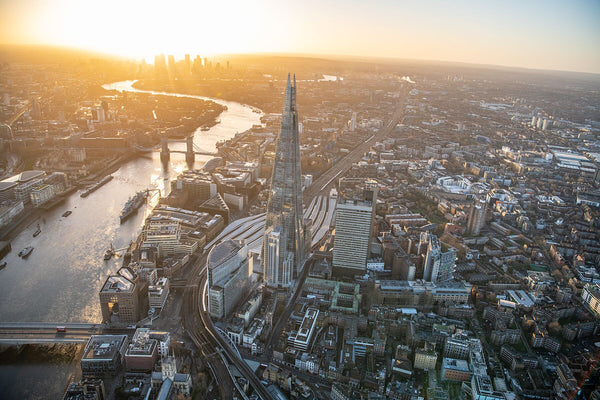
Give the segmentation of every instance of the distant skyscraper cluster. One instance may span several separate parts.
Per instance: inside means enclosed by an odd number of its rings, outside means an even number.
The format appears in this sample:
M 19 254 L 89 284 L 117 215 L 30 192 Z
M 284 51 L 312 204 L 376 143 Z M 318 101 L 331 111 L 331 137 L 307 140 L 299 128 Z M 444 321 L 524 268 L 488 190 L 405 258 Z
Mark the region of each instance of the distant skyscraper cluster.
M 303 208 L 302 201 L 298 119 L 296 104 L 296 84 L 294 76 L 293 86 L 289 75 L 288 75 L 282 119 L 280 136 L 277 141 L 270 193 L 267 208 L 263 246 L 264 279 L 267 285 L 273 287 L 289 287 L 299 272 L 305 258 L 307 247 L 311 243 L 305 244 L 305 223 L 303 219 Z
M 204 58 L 196 55 L 192 61 L 190 54 L 185 54 L 183 60 L 177 61 L 174 55 L 159 54 L 154 56 L 154 71 L 157 78 L 171 77 L 170 78 L 180 77 L 184 78 L 194 74 L 198 74 L 208 70 L 221 71 L 223 68 L 219 62 L 214 64 L 205 57 Z M 230 69 L 230 62 L 226 60 L 225 69 Z
M 554 120 L 547 116 L 543 115 L 539 113 L 537 113 L 532 116 L 531 125 L 532 127 L 543 130 L 546 130 L 554 126 Z

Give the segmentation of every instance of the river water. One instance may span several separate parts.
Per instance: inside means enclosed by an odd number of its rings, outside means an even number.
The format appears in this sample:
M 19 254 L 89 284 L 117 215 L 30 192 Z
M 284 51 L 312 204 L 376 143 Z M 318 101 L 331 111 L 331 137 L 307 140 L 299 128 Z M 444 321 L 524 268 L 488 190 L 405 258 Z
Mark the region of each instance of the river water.
M 119 215 L 127 199 L 137 191 L 148 188 L 159 188 L 166 195 L 172 179 L 187 167 L 184 154 L 172 153 L 168 167 L 164 168 L 157 153 L 152 153 L 152 159 L 140 158 L 124 164 L 113 175 L 114 179 L 85 198 L 81 198 L 79 192 L 74 193 L 61 205 L 48 212 L 41 218 L 22 231 L 11 243 L 13 250 L 4 259 L 8 265 L 0 274 L 0 321 L 87 322 L 101 322 L 98 293 L 107 276 L 118 269 L 122 262 L 119 257 L 104 262 L 102 255 L 111 243 L 118 249 L 124 248 L 137 237 L 149 209 L 145 205 L 122 225 L 119 220 Z M 196 130 L 194 141 L 201 150 L 215 151 L 215 144 L 260 123 L 260 115 L 250 107 L 237 103 L 188 95 L 184 96 L 214 101 L 228 108 L 219 117 L 221 122 L 207 131 Z M 133 91 L 178 96 L 183 95 L 149 91 L 140 91 L 132 88 L 133 80 L 104 85 L 106 89 Z M 27 259 L 20 259 L 17 254 L 25 246 L 34 246 L 34 250 Z M 197 156 L 194 168 L 201 168 L 210 156 Z M 185 143 L 170 143 L 171 149 L 185 149 Z M 43 233 L 32 238 L 38 222 Z M 69 217 L 61 217 L 66 210 L 73 211 Z M 157 197 L 150 201 L 156 203 Z
M 184 154 L 171 153 L 171 161 L 165 169 L 157 153 L 152 153 L 150 158 L 139 158 L 124 164 L 113 175 L 114 179 L 85 198 L 80 198 L 80 192 L 73 193 L 67 200 L 24 229 L 11 243 L 13 249 L 4 259 L 8 265 L 0 274 L 0 321 L 7 322 L 75 322 L 101 322 L 101 316 L 98 293 L 107 276 L 121 267 L 122 259 L 117 257 L 105 262 L 102 256 L 111 243 L 118 249 L 126 248 L 139 234 L 144 220 L 151 210 L 145 205 L 121 225 L 119 215 L 127 199 L 138 191 L 147 188 L 159 188 L 164 196 L 168 193 L 171 180 L 187 167 Z M 72 362 L 28 362 L 24 360 L 12 365 L 0 364 L 0 398 L 15 399 L 60 399 L 66 378 L 72 369 Z M 233 102 L 196 96 L 132 89 L 133 81 L 124 81 L 102 86 L 109 89 L 211 100 L 228 108 L 219 116 L 220 122 L 207 131 L 195 130 L 194 139 L 195 146 L 206 151 L 216 151 L 216 142 L 227 139 L 260 123 L 261 115 L 248 106 Z M 34 250 L 27 259 L 20 259 L 17 254 L 25 246 L 34 246 Z M 195 168 L 201 168 L 211 156 L 196 156 Z M 170 149 L 185 149 L 185 143 L 170 143 Z M 39 222 L 42 233 L 35 238 L 31 237 Z M 73 212 L 68 218 L 61 216 L 67 209 Z M 156 195 L 150 202 L 150 207 L 159 200 Z

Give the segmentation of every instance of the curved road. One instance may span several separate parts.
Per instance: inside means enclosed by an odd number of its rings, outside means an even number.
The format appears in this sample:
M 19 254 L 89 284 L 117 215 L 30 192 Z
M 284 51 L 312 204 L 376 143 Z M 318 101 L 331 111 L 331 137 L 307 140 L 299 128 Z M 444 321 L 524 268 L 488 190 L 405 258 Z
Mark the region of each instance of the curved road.
M 200 286 L 198 289 L 202 289 L 202 296 L 198 298 L 195 304 L 197 307 L 197 313 L 200 317 L 207 332 L 210 336 L 210 341 L 215 347 L 219 347 L 224 350 L 225 355 L 237 368 L 241 372 L 251 385 L 257 394 L 264 400 L 269 400 L 273 398 L 260 381 L 254 372 L 245 361 L 240 358 L 237 352 L 234 352 L 226 341 L 216 330 L 210 317 L 207 312 L 204 301 L 207 297 L 207 278 L 206 267 L 201 271 L 200 280 Z
M 198 314 L 197 306 L 199 299 L 199 294 L 201 279 L 200 272 L 207 259 L 203 255 L 199 260 L 195 261 L 192 272 L 191 279 L 184 292 L 184 301 L 182 309 L 182 316 L 183 324 L 188 334 L 200 352 L 207 363 L 218 385 L 221 398 L 225 400 L 233 400 L 234 396 L 234 385 L 228 372 L 228 367 L 222 360 L 217 351 L 217 347 L 212 345 Z

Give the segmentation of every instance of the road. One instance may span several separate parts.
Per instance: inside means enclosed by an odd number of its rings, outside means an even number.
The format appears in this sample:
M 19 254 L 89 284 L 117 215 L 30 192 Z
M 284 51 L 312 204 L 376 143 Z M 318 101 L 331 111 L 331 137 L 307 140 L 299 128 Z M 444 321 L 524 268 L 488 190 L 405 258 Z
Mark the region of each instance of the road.
M 296 300 L 301 292 L 301 288 L 303 285 L 309 271 L 312 267 L 314 260 L 312 259 L 307 260 L 300 276 L 294 286 L 294 291 L 287 304 L 284 310 L 279 317 L 272 330 L 265 347 L 266 354 L 271 357 L 274 344 L 280 336 L 283 329 L 288 321 L 293 310 L 296 304 Z
M 2 323 L 0 326 L 0 343 L 5 344 L 14 344 L 18 345 L 23 344 L 63 343 L 86 343 L 89 339 L 91 335 L 96 334 L 95 324 L 71 324 L 66 330 L 66 332 L 57 332 L 55 327 L 62 324 L 34 323 Z
M 6 123 L 7 125 L 12 126 L 18 119 L 24 115 L 24 113 L 28 111 L 32 103 L 28 100 L 26 100 L 23 105 Z M 40 99 L 38 96 L 38 100 Z
M 362 155 L 370 150 L 371 145 L 388 137 L 398 123 L 403 120 L 405 113 L 406 96 L 404 98 L 390 119 L 381 130 L 376 133 L 364 142 L 351 151 L 312 183 L 312 185 L 305 190 L 303 195 L 305 204 L 309 204 L 312 198 L 322 193 L 327 193 L 327 190 L 335 183 L 335 179 L 350 169 L 350 167 L 362 157 Z

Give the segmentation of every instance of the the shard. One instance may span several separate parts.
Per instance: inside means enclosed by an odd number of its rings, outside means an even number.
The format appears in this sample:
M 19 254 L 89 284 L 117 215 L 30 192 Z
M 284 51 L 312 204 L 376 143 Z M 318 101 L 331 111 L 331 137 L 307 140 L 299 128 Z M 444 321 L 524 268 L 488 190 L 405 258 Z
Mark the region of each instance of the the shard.
M 301 165 L 299 145 L 298 115 L 296 105 L 296 87 L 295 76 L 292 83 L 288 74 L 281 126 L 281 131 L 276 144 L 276 152 L 274 161 L 271 186 L 267 209 L 263 247 L 264 279 L 268 286 L 285 288 L 290 286 L 299 272 L 305 257 L 304 229 L 301 181 Z

